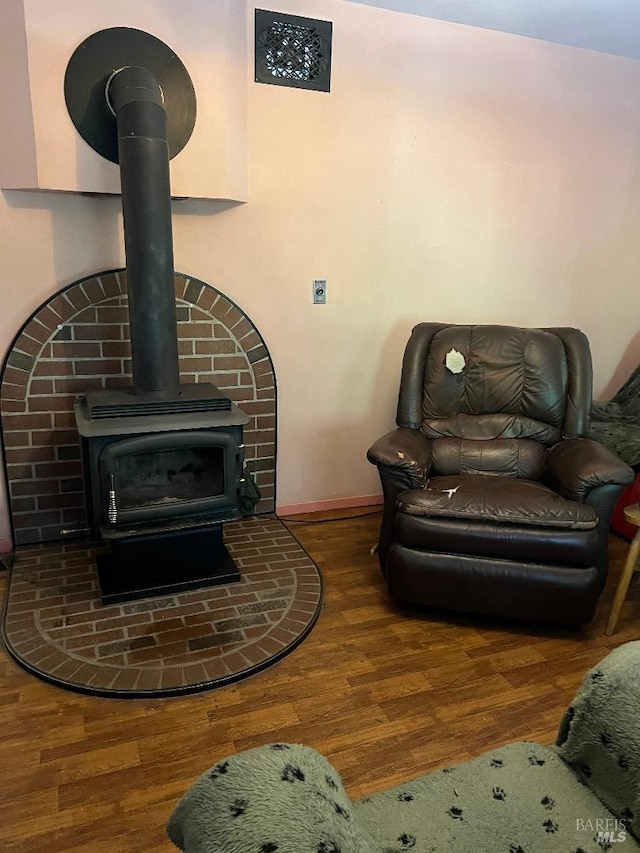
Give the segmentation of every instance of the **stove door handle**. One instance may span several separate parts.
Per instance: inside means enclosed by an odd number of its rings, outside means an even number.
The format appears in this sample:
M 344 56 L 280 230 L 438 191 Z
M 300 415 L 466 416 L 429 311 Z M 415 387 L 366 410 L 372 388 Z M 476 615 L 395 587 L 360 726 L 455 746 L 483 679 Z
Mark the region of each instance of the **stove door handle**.
M 118 516 L 118 512 L 116 500 L 115 482 L 113 473 L 109 473 L 108 507 L 107 515 L 109 523 L 115 525 L 117 522 Z

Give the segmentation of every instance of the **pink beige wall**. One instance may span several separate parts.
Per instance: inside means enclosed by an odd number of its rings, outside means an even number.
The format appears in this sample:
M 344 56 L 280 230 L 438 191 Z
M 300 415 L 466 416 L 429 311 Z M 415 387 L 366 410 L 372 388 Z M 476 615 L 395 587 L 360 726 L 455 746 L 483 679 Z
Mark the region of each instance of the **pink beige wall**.
M 271 8 L 334 21 L 332 92 L 325 94 L 254 83 L 248 66 L 248 204 L 196 201 L 174 203 L 175 268 L 221 289 L 246 312 L 263 335 L 273 359 L 279 387 L 277 504 L 283 509 L 333 502 L 347 506 L 379 493 L 377 475 L 364 456 L 369 443 L 393 425 L 401 352 L 412 325 L 421 320 L 580 326 L 592 340 L 597 394 L 607 396 L 640 360 L 640 288 L 640 63 L 527 39 L 375 9 L 339 0 L 281 0 Z M 4 350 L 29 314 L 61 287 L 94 271 L 121 266 L 124 262 L 118 199 L 10 191 L 0 199 L 1 275 L 0 347 Z M 312 279 L 328 279 L 327 305 L 311 305 Z M 0 517 L 0 540 L 10 535 L 5 514 Z

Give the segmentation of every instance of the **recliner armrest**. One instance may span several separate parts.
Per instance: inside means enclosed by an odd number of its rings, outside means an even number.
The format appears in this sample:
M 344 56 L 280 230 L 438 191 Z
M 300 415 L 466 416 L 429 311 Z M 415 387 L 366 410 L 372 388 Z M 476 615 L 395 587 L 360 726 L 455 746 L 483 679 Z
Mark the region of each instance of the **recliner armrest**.
M 564 497 L 569 499 L 583 502 L 591 490 L 599 486 L 610 485 L 625 486 L 634 481 L 634 471 L 608 448 L 596 441 L 586 438 L 574 438 L 561 441 L 549 450 L 547 461 L 546 478 L 550 486 Z
M 431 462 L 430 440 L 418 430 L 403 427 L 399 427 L 386 434 L 375 442 L 367 453 L 368 460 L 379 467 L 400 469 L 406 474 L 408 481 L 407 488 L 422 488 L 426 485 L 427 477 Z

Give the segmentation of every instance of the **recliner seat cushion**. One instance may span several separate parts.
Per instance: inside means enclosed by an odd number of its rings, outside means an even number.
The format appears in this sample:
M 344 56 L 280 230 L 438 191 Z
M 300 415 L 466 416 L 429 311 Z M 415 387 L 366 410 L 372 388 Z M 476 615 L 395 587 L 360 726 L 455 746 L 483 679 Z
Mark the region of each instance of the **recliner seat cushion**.
M 506 524 L 531 525 L 544 528 L 585 529 L 595 528 L 598 520 L 595 511 L 588 505 L 565 499 L 542 484 L 528 480 L 498 477 L 481 474 L 439 476 L 430 479 L 425 489 L 411 489 L 400 492 L 397 499 L 397 509 L 409 515 L 429 517 L 433 516 L 472 521 L 488 521 Z

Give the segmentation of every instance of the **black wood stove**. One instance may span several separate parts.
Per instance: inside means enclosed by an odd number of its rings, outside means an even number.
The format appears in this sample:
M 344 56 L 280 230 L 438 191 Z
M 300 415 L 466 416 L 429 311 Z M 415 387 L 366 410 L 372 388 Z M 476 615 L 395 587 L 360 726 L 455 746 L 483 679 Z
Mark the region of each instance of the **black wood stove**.
M 180 384 L 173 260 L 169 159 L 187 142 L 195 122 L 195 100 L 189 75 L 177 56 L 164 43 L 138 30 L 119 28 L 98 32 L 81 44 L 70 60 L 65 80 L 65 93 L 69 112 L 80 134 L 102 154 L 117 161 L 120 167 L 131 339 L 133 384 L 128 388 L 96 390 L 79 399 L 74 410 L 82 444 L 88 512 L 93 532 L 108 544 L 108 551 L 98 563 L 103 602 L 110 603 L 216 583 L 227 583 L 240 577 L 223 543 L 222 523 L 240 517 L 240 495 L 243 478 L 243 426 L 250 419 L 212 384 Z M 167 127 L 168 100 L 180 119 Z M 111 132 L 117 140 L 117 152 L 112 147 Z
M 214 414 L 208 412 L 137 415 L 92 418 L 87 398 L 80 399 L 75 406 L 76 423 L 81 437 L 88 513 L 94 534 L 108 543 L 109 551 L 98 559 L 98 569 L 103 602 L 110 603 L 213 584 L 228 583 L 241 579 L 223 543 L 223 522 L 241 517 L 239 497 L 243 481 L 243 453 L 242 430 L 249 417 L 222 395 L 218 399 L 229 407 Z

